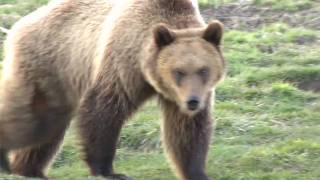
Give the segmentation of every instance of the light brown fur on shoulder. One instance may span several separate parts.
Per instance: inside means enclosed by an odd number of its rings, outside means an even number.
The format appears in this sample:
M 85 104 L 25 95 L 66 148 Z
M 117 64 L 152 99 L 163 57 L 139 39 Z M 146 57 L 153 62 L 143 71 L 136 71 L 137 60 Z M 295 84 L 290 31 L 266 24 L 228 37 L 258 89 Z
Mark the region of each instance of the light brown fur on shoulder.
M 218 82 L 222 80 L 225 72 L 225 64 L 220 47 L 223 29 L 222 23 L 215 21 L 206 26 L 200 15 L 194 0 L 126 0 L 122 1 L 108 0 L 57 0 L 21 19 L 12 29 L 6 43 L 5 57 L 1 91 L 0 110 L 0 157 L 5 157 L 8 151 L 13 157 L 10 162 L 10 170 L 14 173 L 31 177 L 45 177 L 44 171 L 57 150 L 71 119 L 76 117 L 84 153 L 84 159 L 91 170 L 91 174 L 114 178 L 124 178 L 126 176 L 114 173 L 113 164 L 117 142 L 122 125 L 142 104 L 153 96 L 157 95 L 163 108 L 165 120 L 163 124 L 164 132 L 163 137 L 164 145 L 179 178 L 187 180 L 204 180 L 209 179 L 205 172 L 205 162 L 211 134 L 210 99 Z M 8 163 L 2 158 L 0 162 L 0 169 L 8 170 Z

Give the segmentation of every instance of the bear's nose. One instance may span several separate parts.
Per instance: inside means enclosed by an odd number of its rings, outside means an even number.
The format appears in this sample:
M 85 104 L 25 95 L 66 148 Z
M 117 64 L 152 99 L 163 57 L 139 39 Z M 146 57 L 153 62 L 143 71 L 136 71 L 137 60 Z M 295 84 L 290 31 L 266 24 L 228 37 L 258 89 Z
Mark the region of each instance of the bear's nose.
M 197 109 L 199 105 L 199 98 L 198 98 L 194 96 L 190 97 L 187 103 L 189 111 L 190 110 L 192 110 L 192 111 Z

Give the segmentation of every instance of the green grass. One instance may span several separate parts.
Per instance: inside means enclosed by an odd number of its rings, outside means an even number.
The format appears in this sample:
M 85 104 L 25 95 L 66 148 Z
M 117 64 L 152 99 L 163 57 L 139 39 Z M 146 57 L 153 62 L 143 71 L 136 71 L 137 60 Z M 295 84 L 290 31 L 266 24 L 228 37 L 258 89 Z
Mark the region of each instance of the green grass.
M 41 5 L 45 4 L 48 0 L 9 0 L 0 0 L 0 14 L 26 15 L 29 12 L 37 8 Z
M 320 46 L 319 42 L 320 32 L 302 27 L 294 27 L 281 23 L 275 23 L 252 31 L 229 30 L 226 32 L 223 46 L 229 69 L 228 76 L 224 82 L 220 84 L 217 90 L 215 110 L 213 114 L 216 118 L 216 129 L 210 149 L 207 166 L 207 171 L 210 177 L 221 180 L 320 180 L 320 94 L 299 89 L 301 84 L 320 80 Z M 161 148 L 160 135 L 160 125 L 162 117 L 156 102 L 152 101 L 142 108 L 126 125 L 122 132 L 118 151 L 115 163 L 116 171 L 128 174 L 136 179 L 167 180 L 175 179 L 173 174 Z M 100 178 L 90 177 L 85 164 L 80 159 L 81 155 L 77 143 L 75 130 L 72 126 L 67 135 L 62 149 L 49 171 L 49 176 L 55 179 L 66 179 L 71 180 L 86 179 L 99 180 Z M 34 9 L 45 1 L 0 0 L 0 17 L 9 16 L 19 17 Z M 294 11 L 305 9 L 298 5 L 300 1 L 279 1 L 268 0 L 254 2 L 258 5 L 277 7 L 284 11 L 292 12 L 291 6 L 295 6 Z M 14 176 L 0 175 L 1 180 L 7 180 L 26 179 Z M 10 27 L 15 20 L 0 21 L 1 26 Z M 214 1 L 201 1 L 201 3 L 214 3 Z M 1 11 L 1 4 L 5 5 Z M 314 3 L 310 0 L 305 2 Z M 2 38 L 5 34 L 0 34 Z

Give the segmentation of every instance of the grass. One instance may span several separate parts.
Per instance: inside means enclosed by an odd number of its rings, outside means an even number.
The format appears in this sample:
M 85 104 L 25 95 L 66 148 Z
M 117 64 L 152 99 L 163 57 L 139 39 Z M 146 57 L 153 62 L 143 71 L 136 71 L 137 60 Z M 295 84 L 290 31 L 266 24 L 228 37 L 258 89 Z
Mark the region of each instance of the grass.
M 27 0 L 29 1 L 21 0 L 0 0 L 0 14 L 21 15 L 25 15 L 31 11 L 37 8 L 41 5 L 45 4 L 48 0 Z
M 314 92 L 301 90 L 299 84 L 320 80 L 320 56 L 319 31 L 300 27 L 294 28 L 282 23 L 275 23 L 252 31 L 229 30 L 226 32 L 223 46 L 229 69 L 228 77 L 218 88 L 214 115 L 216 119 L 216 129 L 210 149 L 207 166 L 207 171 L 210 177 L 221 180 L 316 180 L 320 178 L 320 94 Z M 128 122 L 123 130 L 115 163 L 116 171 L 128 174 L 136 179 L 170 180 L 175 178 L 161 148 L 160 134 L 161 113 L 158 108 L 156 102 L 152 101 L 145 106 Z M 77 144 L 75 131 L 73 126 L 67 134 L 63 148 L 49 171 L 49 176 L 55 179 L 85 179 L 100 180 L 89 176 L 88 170 L 80 158 L 79 148 Z M 0 0 L 0 17 L 9 16 L 19 17 L 34 9 L 45 1 Z M 257 5 L 277 7 L 284 11 L 293 12 L 290 6 L 294 6 L 294 12 L 305 8 L 298 5 L 300 1 L 292 1 L 288 0 L 280 1 L 267 0 L 265 1 L 254 1 Z M 26 179 L 14 176 L 0 175 L 0 180 L 7 180 Z M 10 27 L 15 20 L 0 21 L 1 26 Z M 304 2 L 313 3 L 313 1 L 302 0 Z

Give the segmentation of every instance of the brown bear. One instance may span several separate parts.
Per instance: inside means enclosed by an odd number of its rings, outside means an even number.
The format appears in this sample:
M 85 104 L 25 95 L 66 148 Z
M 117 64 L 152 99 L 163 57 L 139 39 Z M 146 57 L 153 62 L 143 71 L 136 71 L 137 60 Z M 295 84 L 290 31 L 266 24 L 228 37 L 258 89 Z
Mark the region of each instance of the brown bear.
M 24 176 L 45 178 L 44 171 L 59 147 L 71 119 L 75 117 L 79 129 L 85 160 L 93 175 L 126 180 L 126 175 L 115 174 L 113 164 L 119 133 L 125 121 L 147 100 L 154 96 L 158 98 L 164 114 L 163 131 L 163 140 L 165 149 L 179 179 L 190 180 L 205 180 L 209 178 L 205 172 L 205 163 L 211 135 L 212 121 L 210 116 L 211 100 L 214 95 L 214 89 L 225 73 L 225 65 L 220 46 L 223 30 L 222 24 L 216 21 L 206 25 L 200 15 L 194 0 L 122 0 L 117 2 L 109 0 L 61 0 L 52 2 L 21 19 L 11 30 L 5 45 L 5 59 L 3 69 L 0 106 L 0 169 Z M 13 154 L 8 162 L 6 153 Z

